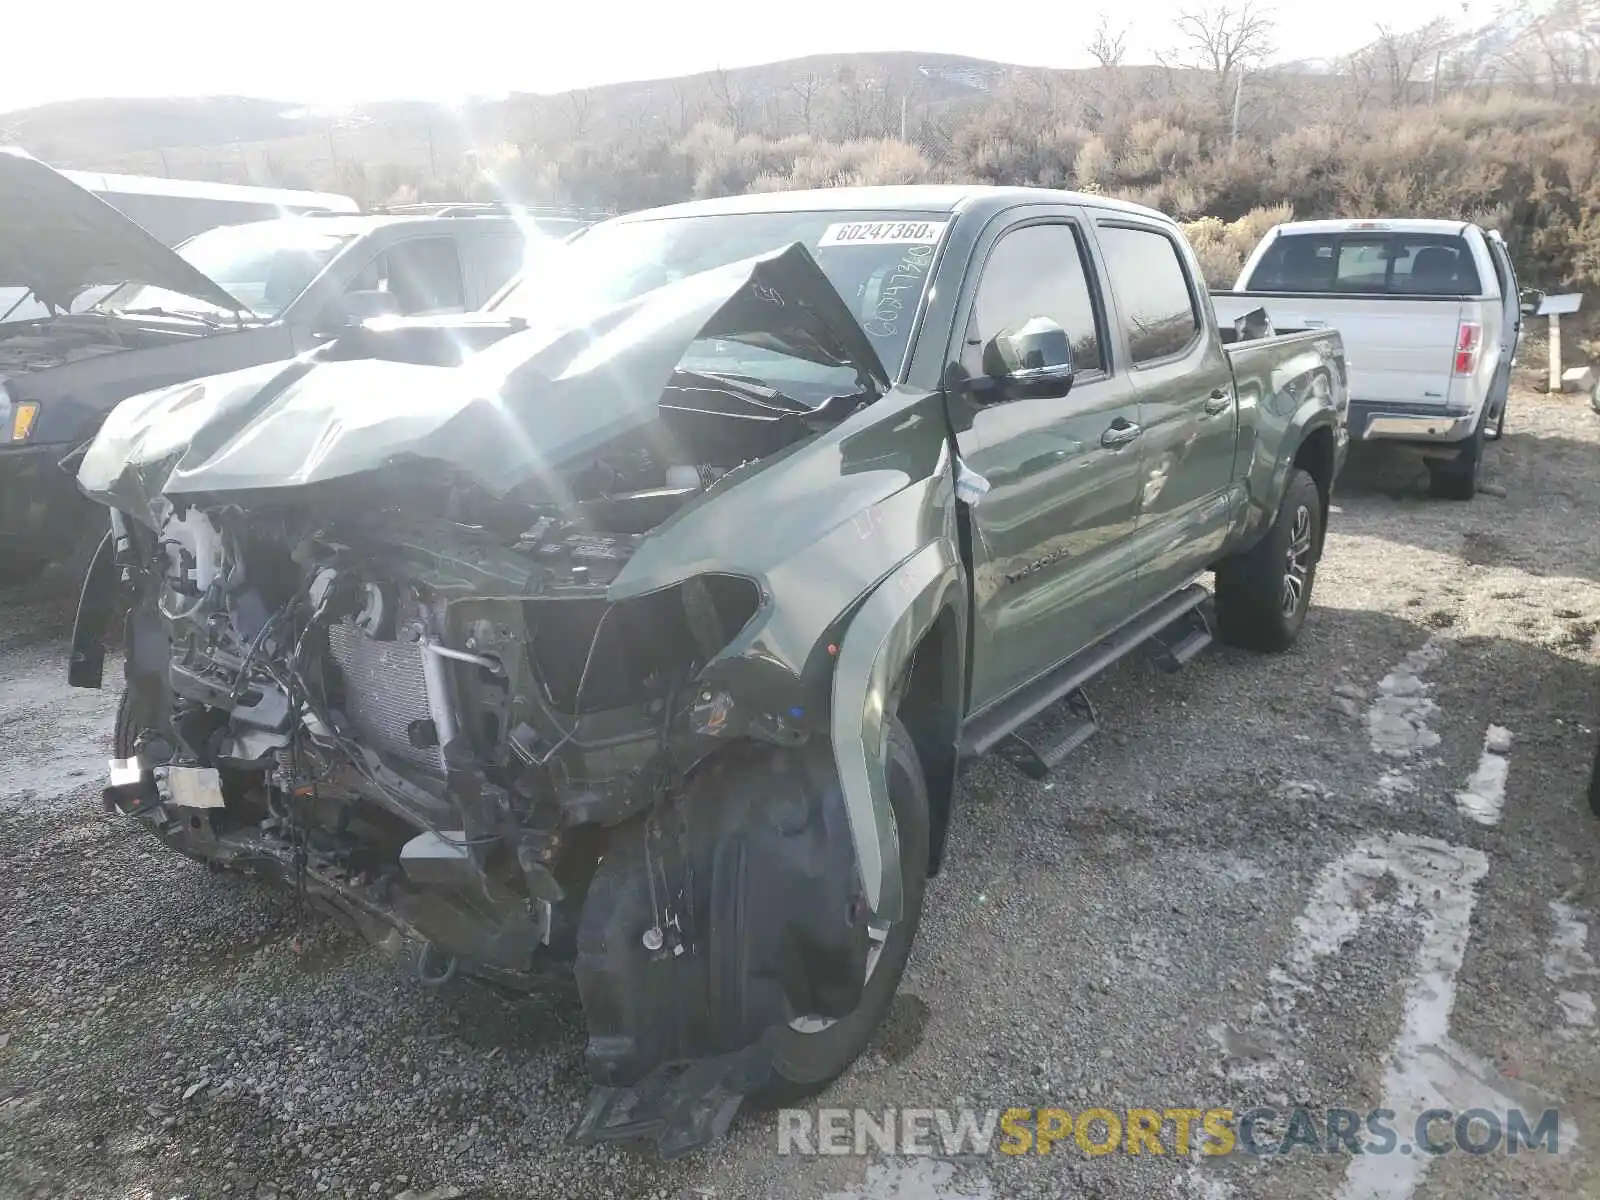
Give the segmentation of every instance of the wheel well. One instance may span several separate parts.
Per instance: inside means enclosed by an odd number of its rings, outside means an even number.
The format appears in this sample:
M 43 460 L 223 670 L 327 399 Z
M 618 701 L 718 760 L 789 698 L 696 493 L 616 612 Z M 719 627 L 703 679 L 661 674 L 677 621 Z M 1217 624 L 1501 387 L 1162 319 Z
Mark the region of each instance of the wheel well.
M 1319 541 L 1324 536 L 1327 527 L 1334 473 L 1335 454 L 1333 432 L 1324 426 L 1311 431 L 1299 447 L 1294 458 L 1294 466 L 1304 470 L 1310 475 L 1316 485 L 1320 500 L 1321 513 Z M 1320 543 L 1317 550 L 1320 556 L 1321 548 Z
M 961 677 L 960 638 L 954 611 L 946 607 L 915 647 L 897 691 L 896 715 L 912 738 L 925 779 L 930 808 L 929 874 L 936 873 L 941 861 L 955 789 L 960 715 Z

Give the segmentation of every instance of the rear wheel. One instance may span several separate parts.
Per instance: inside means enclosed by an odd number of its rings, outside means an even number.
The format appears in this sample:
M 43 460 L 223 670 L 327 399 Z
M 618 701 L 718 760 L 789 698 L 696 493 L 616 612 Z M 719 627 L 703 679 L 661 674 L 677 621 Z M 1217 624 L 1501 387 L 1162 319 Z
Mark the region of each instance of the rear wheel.
M 1470 501 L 1476 495 L 1487 433 L 1488 413 L 1486 409 L 1475 432 L 1463 443 L 1459 454 L 1453 459 L 1428 459 L 1427 464 L 1430 477 L 1430 494 L 1433 498 L 1458 501 Z
M 1294 468 L 1275 522 L 1250 550 L 1220 564 L 1216 572 L 1216 612 L 1220 639 L 1233 646 L 1265 652 L 1283 651 L 1293 644 L 1307 613 L 1322 545 L 1322 510 L 1320 494 L 1312 477 L 1304 470 Z
M 906 966 L 920 920 L 929 858 L 929 819 L 927 787 L 912 738 L 898 720 L 890 716 L 888 728 L 888 769 L 891 803 L 896 821 L 904 900 L 902 919 L 894 923 L 871 923 L 866 981 L 859 1006 L 848 1015 L 836 1020 L 802 1017 L 768 1034 L 773 1055 L 774 1080 L 753 1098 L 760 1105 L 781 1105 L 815 1094 L 837 1078 L 866 1050 L 887 1013 Z
M 1600 818 L 1600 737 L 1597 737 L 1597 743 L 1591 769 L 1588 794 L 1591 811 Z

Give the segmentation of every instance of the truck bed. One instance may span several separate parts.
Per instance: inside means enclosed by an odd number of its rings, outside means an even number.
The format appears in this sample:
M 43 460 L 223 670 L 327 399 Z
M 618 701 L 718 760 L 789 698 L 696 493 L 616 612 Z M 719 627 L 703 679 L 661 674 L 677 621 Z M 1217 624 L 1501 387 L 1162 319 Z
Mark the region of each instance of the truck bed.
M 1338 329 L 1351 352 L 1350 385 L 1353 397 L 1365 402 L 1442 406 L 1448 402 L 1458 326 L 1471 301 L 1459 297 L 1302 294 L 1222 291 L 1211 293 L 1219 324 L 1226 328 L 1250 310 L 1265 309 L 1275 331 Z

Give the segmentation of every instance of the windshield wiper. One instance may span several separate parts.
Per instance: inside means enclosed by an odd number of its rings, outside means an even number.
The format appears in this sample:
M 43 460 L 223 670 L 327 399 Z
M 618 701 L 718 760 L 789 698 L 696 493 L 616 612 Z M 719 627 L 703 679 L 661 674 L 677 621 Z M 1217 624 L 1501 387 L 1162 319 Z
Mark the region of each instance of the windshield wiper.
M 154 316 L 196 321 L 212 329 L 221 329 L 226 327 L 224 322 L 198 313 L 187 311 L 177 311 L 159 307 L 143 307 L 139 308 L 122 308 L 105 310 L 113 315 Z
M 703 370 L 688 368 L 683 373 L 724 385 L 745 398 L 761 406 L 799 415 L 806 415 L 814 411 L 811 407 L 753 376 L 716 370 Z

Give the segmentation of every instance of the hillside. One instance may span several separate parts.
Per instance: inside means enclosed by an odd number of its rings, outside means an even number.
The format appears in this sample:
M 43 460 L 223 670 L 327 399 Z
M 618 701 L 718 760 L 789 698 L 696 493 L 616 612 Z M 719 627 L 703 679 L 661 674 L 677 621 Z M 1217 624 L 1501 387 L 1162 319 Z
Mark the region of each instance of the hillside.
M 1415 30 L 1384 30 L 1372 45 L 1336 63 L 1269 64 L 1271 26 L 1248 7 L 1214 9 L 1158 67 L 1124 63 L 1118 32 L 1102 26 L 1087 44 L 1100 67 L 1054 71 L 957 56 L 906 52 L 823 56 L 548 95 L 521 94 L 454 107 L 419 102 L 371 104 L 335 113 L 309 110 L 290 97 L 72 101 L 0 115 L 0 142 L 15 142 L 59 166 L 339 190 L 366 202 L 494 197 L 630 209 L 699 196 L 830 184 L 959 180 L 1072 187 L 1126 197 L 1195 222 L 1210 273 L 1223 280 L 1268 217 L 1414 213 L 1480 220 L 1503 230 L 1529 283 L 1600 285 L 1600 44 L 1600 0 L 1531 0 L 1484 27 L 1462 30 L 1439 21 Z
M 362 105 L 336 114 L 318 112 L 293 101 L 228 96 L 160 99 L 82 99 L 0 114 L 0 143 L 18 144 L 60 167 L 263 183 L 329 182 L 340 161 L 438 169 L 459 159 L 471 148 L 517 141 L 520 128 L 548 113 L 564 119 L 579 137 L 605 127 L 672 128 L 682 133 L 707 113 L 743 127 L 768 126 L 775 111 L 795 109 L 803 133 L 808 122 L 820 126 L 825 93 L 850 93 L 850 111 L 840 121 L 840 134 L 861 135 L 886 120 L 897 126 L 902 95 L 910 112 L 920 118 L 1003 88 L 1027 69 L 961 56 L 908 53 L 822 55 L 721 72 L 623 83 L 551 96 L 521 95 L 457 108 L 438 104 L 395 102 Z

